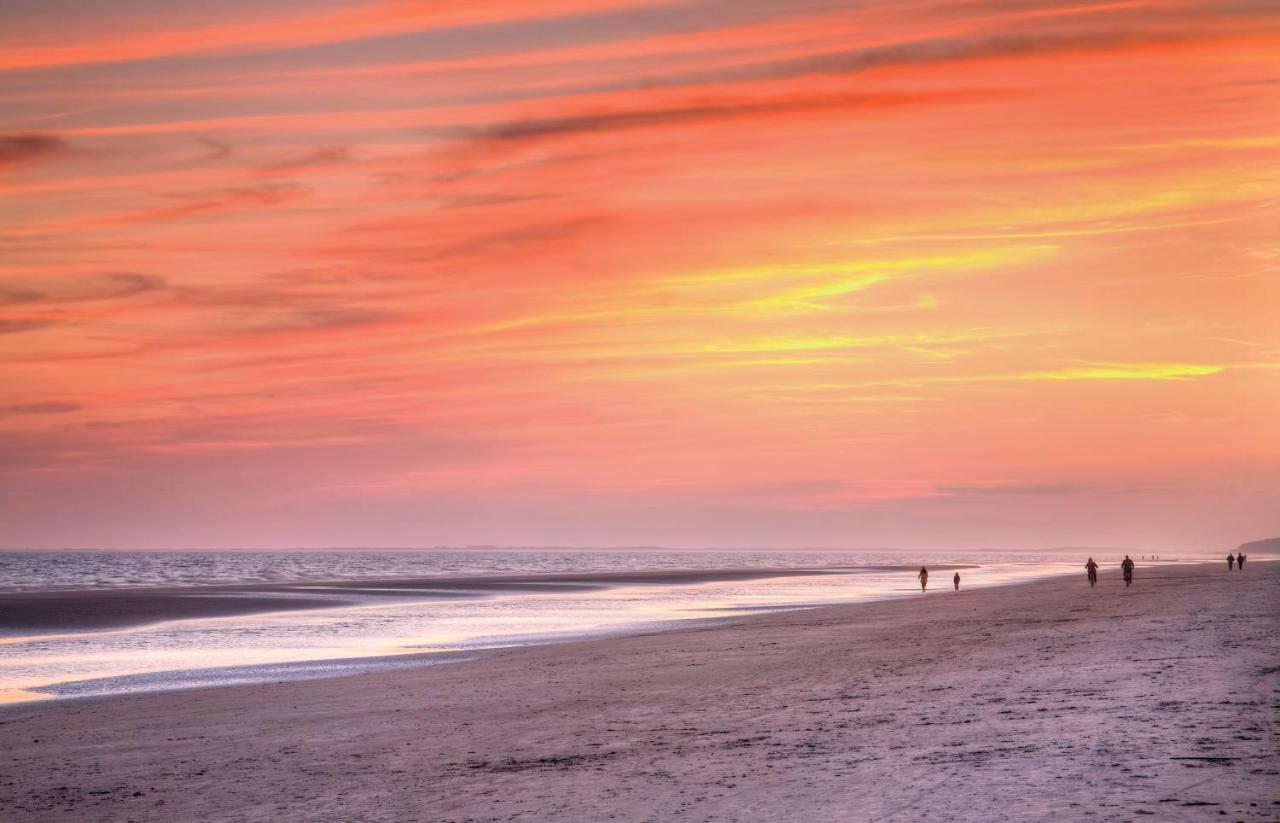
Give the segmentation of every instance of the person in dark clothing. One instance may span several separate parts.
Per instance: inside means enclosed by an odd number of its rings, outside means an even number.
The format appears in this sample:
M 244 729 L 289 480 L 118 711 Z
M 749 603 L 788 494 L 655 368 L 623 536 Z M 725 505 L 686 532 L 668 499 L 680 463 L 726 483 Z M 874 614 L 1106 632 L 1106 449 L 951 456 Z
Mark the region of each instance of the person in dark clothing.
M 1227 557 L 1228 569 L 1230 571 L 1234 570 L 1235 556 L 1230 552 Z
M 960 576 L 959 572 L 956 572 L 953 577 L 954 590 L 958 592 L 960 584 Z
M 1246 556 L 1243 552 L 1239 552 L 1237 556 L 1237 563 L 1239 570 L 1243 571 L 1244 563 L 1245 565 Z
M 1090 557 L 1085 565 L 1088 577 L 1089 585 L 1092 587 L 1096 586 L 1098 569 L 1098 564 Z
M 927 568 L 922 566 L 917 576 L 917 577 L 920 582 L 922 592 L 924 592 L 927 586 L 928 574 Z
M 1130 586 L 1132 582 L 1135 565 L 1134 561 L 1127 555 L 1121 565 L 1126 588 Z

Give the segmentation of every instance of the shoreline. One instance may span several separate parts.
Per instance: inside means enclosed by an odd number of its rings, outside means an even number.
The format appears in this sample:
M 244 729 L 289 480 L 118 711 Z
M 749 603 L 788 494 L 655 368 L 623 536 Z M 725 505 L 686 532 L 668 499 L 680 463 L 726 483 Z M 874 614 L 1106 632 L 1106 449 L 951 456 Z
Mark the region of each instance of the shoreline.
M 828 573 L 821 570 L 808 571 L 763 569 L 714 571 L 688 570 L 654 573 L 487 575 L 447 577 L 386 578 L 268 583 L 234 583 L 197 586 L 149 586 L 0 593 L 0 625 L 23 636 L 84 633 L 141 627 L 176 620 L 245 616 L 354 606 L 375 598 L 426 600 L 491 596 L 514 593 L 601 591 L 612 586 L 661 583 L 676 584 Z M 0 634 L 0 640 L 15 635 Z
M 1058 577 L 980 589 L 743 617 L 715 626 L 499 650 L 456 665 L 421 667 L 336 678 L 12 705 L 0 713 L 0 742 L 10 753 L 10 778 L 0 782 L 0 804 L 15 810 L 14 820 L 313 820 L 571 820 L 594 819 L 654 820 L 895 819 L 1010 820 L 1157 815 L 1156 819 L 1271 820 L 1280 810 L 1280 766 L 1272 706 L 1280 692 L 1280 643 L 1272 629 L 1280 615 L 1280 564 L 1260 563 L 1232 576 L 1212 564 L 1182 565 L 1139 577 L 1129 591 L 1108 571 L 1093 591 L 1080 579 Z
M 194 612 L 163 619 L 143 608 L 122 616 L 149 622 L 75 629 L 38 631 L 9 636 L 0 633 L 0 647 L 60 640 L 80 640 L 156 629 L 173 622 L 209 625 L 239 618 L 265 617 L 378 605 L 393 600 L 408 606 L 442 598 L 481 598 L 515 594 L 593 593 L 633 585 L 693 585 L 710 582 L 766 580 L 799 577 L 837 577 L 887 571 L 908 573 L 913 567 L 882 564 L 853 567 L 793 567 L 783 568 L 656 570 L 624 572 L 459 576 L 444 578 L 370 578 L 323 583 L 315 581 L 272 584 L 268 587 L 233 584 L 191 587 L 145 587 L 20 593 L 7 602 L 0 594 L 0 618 L 8 607 L 40 606 L 36 613 L 65 620 L 65 603 L 93 606 L 118 604 L 147 606 L 163 596 L 173 605 L 190 607 Z M 430 650 L 410 644 L 381 654 L 343 655 L 92 675 L 40 684 L 0 689 L 0 707 L 35 702 L 108 698 L 126 694 L 348 676 L 416 665 L 433 665 L 470 659 L 504 649 L 616 638 L 717 624 L 773 613 L 812 609 L 912 596 L 912 588 L 897 592 L 863 595 L 849 600 L 788 602 L 763 605 L 724 605 L 685 609 L 687 614 L 614 626 L 591 626 L 522 636 L 518 639 Z M 320 589 L 342 593 L 327 601 L 298 595 Z M 936 564 L 935 571 L 982 568 L 975 564 Z M 291 595 L 280 601 L 256 598 L 265 589 Z M 1045 571 L 1032 579 L 1055 575 L 1060 571 Z M 368 593 L 374 596 L 363 601 L 349 598 Z M 1002 582 L 978 585 L 1009 585 Z
M 231 583 L 185 586 L 148 586 L 32 591 L 0 592 L 0 642 L 13 637 L 83 633 L 133 628 L 176 620 L 242 616 L 354 606 L 377 599 L 426 600 L 487 597 L 508 594 L 555 593 L 599 591 L 627 586 L 678 585 L 807 576 L 830 576 L 905 569 L 897 566 L 869 565 L 865 566 L 655 570 L 649 571 L 512 574 L 312 580 L 269 583 Z M 941 570 L 976 568 L 973 564 L 936 565 Z
M 64 681 L 28 689 L 0 690 L 0 724 L 4 722 L 6 710 L 71 702 L 108 701 L 134 696 L 177 693 L 206 689 L 234 689 L 264 685 L 336 679 L 377 674 L 387 671 L 469 662 L 512 650 L 608 641 L 691 630 L 760 618 L 770 614 L 851 605 L 843 603 L 768 607 L 740 614 L 679 619 L 563 636 L 541 637 L 523 642 L 441 651 L 406 651 L 359 657 L 339 657 L 180 670 L 168 670 Z M 156 680 L 163 684 L 153 688 L 101 689 L 103 685 L 115 685 Z
M 129 696 L 351 677 L 395 669 L 473 661 L 493 654 L 528 648 L 618 640 L 634 637 L 689 631 L 711 626 L 740 624 L 777 615 L 866 606 L 919 596 L 913 582 L 902 590 L 844 602 L 798 603 L 722 608 L 735 614 L 677 618 L 624 627 L 532 638 L 523 642 L 445 651 L 404 651 L 361 657 L 334 657 L 194 669 L 154 671 L 63 681 L 28 689 L 0 691 L 0 721 L 7 709 L 72 701 L 112 700 Z M 660 582 L 694 585 L 705 582 L 842 574 L 838 569 L 685 570 L 559 574 L 495 575 L 442 578 L 377 578 L 331 581 L 336 588 L 376 591 L 381 587 L 402 582 L 433 587 L 440 579 L 457 583 L 458 594 L 443 592 L 442 596 L 483 597 L 514 593 L 601 591 L 612 586 L 591 584 L 606 578 L 621 585 Z M 0 648 L 11 643 L 67 637 L 82 637 L 148 628 L 169 622 L 273 615 L 294 611 L 322 611 L 366 604 L 355 601 L 325 601 L 321 604 L 228 614 L 204 613 L 124 626 L 11 636 L 0 633 Z M 74 595 L 117 592 L 198 597 L 211 588 L 232 593 L 266 590 L 287 591 L 332 585 L 329 581 L 305 581 L 254 586 L 240 583 L 185 587 L 144 587 L 11 593 L 0 593 L 0 615 L 6 594 L 43 595 Z M 152 680 L 212 681 L 201 685 L 165 685 L 149 689 L 90 691 L 94 685 Z M 972 586 L 966 592 L 1027 586 L 1055 578 L 1069 579 L 1076 572 L 1052 571 L 1027 579 Z M 1159 561 L 1143 568 L 1147 571 L 1165 566 L 1212 566 L 1206 561 Z M 939 572 L 982 567 L 978 565 L 938 564 L 931 567 Z M 248 676 L 216 683 L 219 674 L 232 668 Z M 846 573 L 875 570 L 909 571 L 915 567 L 867 566 Z M 478 581 L 493 581 L 492 591 L 479 590 L 473 594 L 463 592 Z M 949 581 L 940 579 L 929 595 L 948 591 Z M 531 590 L 520 583 L 537 583 L 566 584 Z M 406 601 L 420 600 L 412 595 Z

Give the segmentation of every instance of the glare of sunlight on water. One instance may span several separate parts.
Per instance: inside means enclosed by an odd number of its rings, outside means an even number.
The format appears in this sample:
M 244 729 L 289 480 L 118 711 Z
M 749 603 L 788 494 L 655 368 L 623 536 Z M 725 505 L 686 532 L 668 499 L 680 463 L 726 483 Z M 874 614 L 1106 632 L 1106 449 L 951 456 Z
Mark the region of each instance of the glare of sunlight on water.
M 791 566 L 810 569 L 803 575 L 691 583 L 532 588 L 515 592 L 476 592 L 468 596 L 430 597 L 428 592 L 389 585 L 363 595 L 360 603 L 325 609 L 171 621 L 119 630 L 4 638 L 5 652 L 0 658 L 0 693 L 7 702 L 47 698 L 45 691 L 86 694 L 284 678 L 375 668 L 394 658 L 427 662 L 499 647 L 626 634 L 776 610 L 920 595 L 913 575 L 918 556 L 840 557 L 826 553 L 809 556 L 795 553 Z M 964 591 L 1076 570 L 1075 557 L 983 558 L 949 556 L 926 558 L 930 563 L 963 562 Z M 702 558 L 689 555 L 643 566 L 690 568 Z M 529 568 L 544 569 L 564 562 L 559 556 L 528 563 Z M 952 595 L 949 570 L 937 581 Z M 315 593 L 326 587 L 317 583 L 296 588 Z M 494 567 L 511 565 L 505 556 Z

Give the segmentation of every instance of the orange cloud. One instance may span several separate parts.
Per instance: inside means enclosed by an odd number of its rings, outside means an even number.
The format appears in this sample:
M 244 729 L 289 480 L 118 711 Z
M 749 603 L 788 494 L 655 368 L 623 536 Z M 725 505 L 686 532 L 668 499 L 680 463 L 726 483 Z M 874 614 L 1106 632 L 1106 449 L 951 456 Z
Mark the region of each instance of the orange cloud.
M 0 37 L 0 175 L 1 495 L 21 501 L 14 539 L 38 544 L 43 517 L 85 522 L 85 542 L 145 543 L 147 517 L 120 515 L 102 532 L 101 502 L 127 488 L 150 508 L 174 508 L 181 487 L 201 491 L 190 531 L 210 543 L 297 542 L 281 523 L 350 530 L 379 505 L 368 543 L 495 542 L 487 524 L 501 520 L 526 541 L 737 543 L 928 543 L 938 538 L 1000 543 L 1163 540 L 1157 509 L 1178 535 L 1272 524 L 1262 505 L 1220 506 L 1226 477 L 1251 501 L 1280 494 L 1280 435 L 1269 417 L 1280 400 L 1275 225 L 1280 206 L 1280 19 L 1265 5 L 1177 1 L 1073 3 L 609 3 L 342 3 L 229 8 L 213 20 L 179 8 L 148 16 L 132 3 L 107 4 L 61 31 L 29 4 Z M 459 512 L 456 528 L 423 524 L 421 505 Z M 1140 488 L 1146 515 L 1124 519 Z

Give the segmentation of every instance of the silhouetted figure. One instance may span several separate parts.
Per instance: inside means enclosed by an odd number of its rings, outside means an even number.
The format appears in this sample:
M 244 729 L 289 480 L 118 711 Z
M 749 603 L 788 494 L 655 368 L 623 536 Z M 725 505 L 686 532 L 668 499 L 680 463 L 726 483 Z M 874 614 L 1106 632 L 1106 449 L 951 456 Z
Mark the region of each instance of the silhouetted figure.
M 917 576 L 920 583 L 922 592 L 924 592 L 927 586 L 928 574 L 927 568 L 922 566 Z
M 1246 556 L 1243 552 L 1239 552 L 1237 556 L 1237 563 L 1239 570 L 1243 571 L 1244 563 L 1245 565 Z
M 1235 556 L 1230 552 L 1227 557 L 1228 569 L 1230 571 L 1234 570 Z
M 960 575 L 957 571 L 953 577 L 954 590 L 958 592 L 960 585 Z
M 1132 582 L 1135 564 L 1127 554 L 1121 565 L 1124 581 L 1126 588 L 1130 586 Z
M 1091 587 L 1095 587 L 1097 582 L 1098 564 L 1090 557 L 1085 565 L 1088 577 L 1088 582 Z

